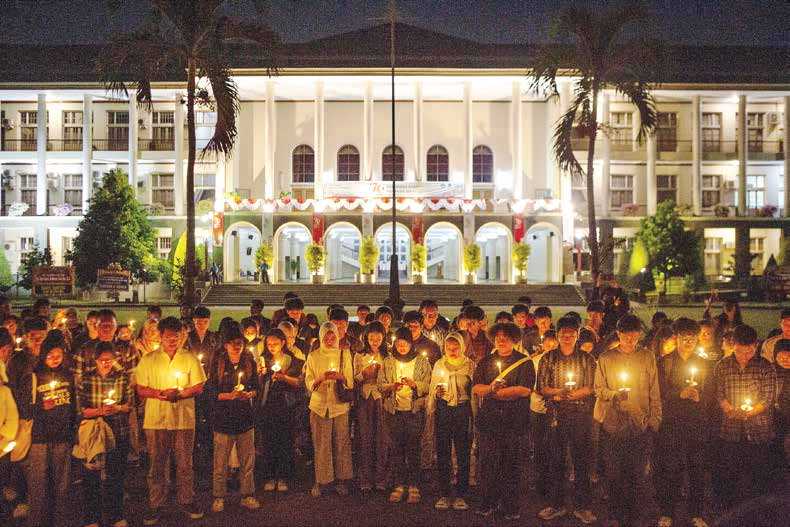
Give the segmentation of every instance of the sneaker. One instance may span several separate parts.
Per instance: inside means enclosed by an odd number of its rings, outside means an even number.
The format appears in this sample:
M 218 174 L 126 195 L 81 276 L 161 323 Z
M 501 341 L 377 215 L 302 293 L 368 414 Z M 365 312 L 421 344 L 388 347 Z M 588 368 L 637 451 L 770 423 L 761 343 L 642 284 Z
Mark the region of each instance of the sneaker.
M 696 516 L 691 519 L 691 523 L 693 527 L 708 527 L 708 525 L 706 521 L 701 517 Z
M 146 526 L 151 526 L 159 524 L 159 516 L 160 512 L 159 509 L 148 508 L 145 513 L 143 517 L 143 524 Z
M 18 498 L 18 494 L 16 490 L 11 487 L 5 486 L 2 490 L 2 495 L 4 500 L 8 502 L 13 502 Z
M 183 508 L 184 511 L 191 520 L 198 520 L 203 518 L 205 514 L 203 510 L 194 502 L 186 505 Z
M 128 521 L 124 519 L 120 519 L 112 524 L 113 526 L 114 527 L 129 527 Z
M 29 514 L 30 508 L 28 504 L 24 503 L 20 503 L 15 506 L 12 513 L 12 517 L 15 519 L 21 519 L 26 518 Z
M 311 496 L 314 497 L 320 497 L 322 492 L 321 487 L 318 483 L 314 484 L 310 491 Z
M 580 521 L 584 524 L 588 525 L 593 523 L 598 520 L 594 513 L 588 509 L 584 509 L 582 510 L 578 510 L 574 511 L 574 516 Z
M 410 486 L 408 489 L 407 503 L 411 504 L 415 504 L 421 502 L 421 496 L 419 488 L 415 486 Z
M 670 527 L 673 525 L 673 521 L 671 517 L 665 516 L 661 516 L 658 521 L 657 524 L 658 527 Z
M 256 497 L 252 496 L 246 496 L 240 501 L 240 505 L 246 509 L 251 510 L 255 510 L 259 509 L 261 505 L 259 501 Z
M 475 514 L 476 514 L 483 517 L 488 517 L 492 515 L 494 511 L 493 507 L 488 505 L 484 505 L 479 507 L 475 510 Z
M 516 512 L 508 513 L 503 516 L 506 521 L 510 521 L 519 520 L 521 516 L 519 512 L 517 510 Z
M 440 510 L 447 510 L 450 508 L 450 504 L 448 498 L 444 497 L 440 497 L 436 502 L 434 506 L 435 509 Z
M 270 492 L 275 490 L 276 486 L 276 484 L 274 480 L 268 480 L 264 485 L 263 490 L 267 492 Z
M 399 485 L 394 488 L 390 494 L 389 499 L 389 503 L 398 503 L 402 501 L 403 495 L 405 492 L 405 488 L 401 485 Z
M 277 492 L 287 492 L 289 489 L 287 483 L 283 480 L 278 480 L 276 487 Z
M 340 483 L 336 484 L 335 489 L 338 495 L 343 496 L 348 496 L 349 492 L 349 491 L 347 487 L 344 483 Z
M 557 509 L 549 506 L 541 510 L 538 514 L 538 516 L 540 519 L 548 521 L 557 518 L 565 516 L 567 514 L 567 510 L 565 508 Z
M 452 506 L 452 508 L 457 511 L 465 511 L 469 509 L 469 505 L 467 503 L 464 498 L 458 497 L 453 501 Z
M 211 509 L 213 514 L 214 513 L 219 513 L 224 511 L 224 499 L 222 498 L 215 498 L 213 501 Z

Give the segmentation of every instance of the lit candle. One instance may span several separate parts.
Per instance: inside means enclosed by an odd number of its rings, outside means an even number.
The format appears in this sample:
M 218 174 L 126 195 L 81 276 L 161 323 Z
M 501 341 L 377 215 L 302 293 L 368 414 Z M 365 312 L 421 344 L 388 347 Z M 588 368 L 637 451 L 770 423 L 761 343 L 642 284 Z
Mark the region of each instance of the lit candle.
M 338 371 L 336 366 L 334 363 L 330 363 L 328 370 L 329 372 L 333 372 L 333 373 Z
M 49 383 L 49 387 L 50 391 L 54 391 L 56 388 L 58 384 L 57 383 L 55 380 L 53 380 Z
M 368 362 L 368 364 L 369 366 L 377 364 L 377 362 L 375 359 L 375 357 L 371 356 Z
M 16 346 L 15 350 L 18 351 L 22 349 L 22 348 L 21 344 L 23 339 L 21 337 L 17 337 L 15 340 Z
M 244 390 L 244 385 L 242 384 L 243 372 L 244 371 L 239 371 L 238 376 L 238 382 L 236 386 L 235 385 L 235 390 L 241 392 Z
M 204 355 L 203 353 L 199 353 L 197 357 L 198 359 L 201 363 L 202 364 L 203 359 Z
M 708 355 L 704 348 L 700 346 L 697 350 L 697 352 L 698 356 L 704 359 L 708 359 Z
M 437 388 L 440 387 L 446 390 L 449 382 L 449 374 L 443 368 L 438 368 L 436 372 L 437 376 L 440 378 L 440 382 L 437 383 Z
M 698 370 L 695 366 L 691 366 L 689 372 L 690 370 L 690 378 L 686 381 L 689 386 L 693 387 L 698 385 L 696 384 L 698 384 L 695 379 L 695 375 L 697 374 Z
M 565 383 L 565 387 L 569 389 L 571 389 L 575 387 L 577 383 L 574 379 L 574 372 L 572 371 L 568 371 L 566 375 L 567 376 L 567 380 Z
M 154 343 L 152 347 L 153 351 L 158 351 L 160 347 L 160 344 L 158 343 Z
M 128 321 L 128 326 L 129 324 L 130 329 L 134 329 L 135 321 L 136 320 L 132 319 Z
M 741 410 L 745 412 L 749 412 L 753 410 L 753 404 L 751 399 L 749 398 L 745 398 L 743 403 L 740 407 Z
M 271 370 L 272 372 L 276 373 L 281 371 L 281 366 L 278 360 L 272 365 Z
M 60 319 L 60 323 L 61 325 L 65 325 L 67 322 L 67 318 L 64 317 Z
M 9 453 L 14 450 L 16 446 L 16 442 L 12 440 L 6 446 L 3 450 L 3 454 L 5 454 Z
M 502 372 L 502 365 L 501 361 L 497 361 L 496 363 L 498 370 L 500 376 Z
M 619 391 L 627 392 L 630 391 L 630 387 L 627 386 L 629 376 L 627 372 L 626 371 L 622 371 L 619 376 L 621 387 L 620 385 Z
M 181 382 L 182 373 L 180 371 L 176 371 L 174 372 L 175 382 L 175 387 L 178 391 L 182 389 Z
M 107 393 L 107 394 L 103 402 L 104 405 L 113 405 L 117 402 L 116 401 L 113 397 L 115 393 L 115 389 L 110 389 Z
M 422 351 L 421 353 L 422 357 L 427 359 L 428 356 L 427 351 Z

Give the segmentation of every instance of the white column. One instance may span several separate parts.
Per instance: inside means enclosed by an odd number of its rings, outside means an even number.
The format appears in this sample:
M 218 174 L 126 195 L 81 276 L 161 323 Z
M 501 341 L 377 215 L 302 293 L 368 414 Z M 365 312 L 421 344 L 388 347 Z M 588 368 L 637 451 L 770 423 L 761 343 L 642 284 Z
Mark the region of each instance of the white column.
M 181 103 L 182 97 L 181 93 L 176 93 L 174 100 L 174 203 L 175 215 L 185 215 L 186 184 L 184 170 L 185 148 L 185 106 Z M 147 187 L 150 187 L 150 178 Z
M 93 96 L 86 93 L 83 97 L 83 122 L 82 165 L 82 215 L 87 213 L 93 185 L 92 168 L 92 144 L 93 134 L 92 117 L 93 109 L 92 105 L 93 101 Z
M 657 147 L 655 133 L 652 132 L 647 134 L 646 145 L 647 154 L 646 171 L 646 191 L 647 215 L 655 215 L 657 208 L 657 186 L 656 169 Z
M 366 81 L 365 90 L 363 101 L 363 140 L 361 156 L 362 162 L 362 170 L 361 179 L 369 182 L 372 178 L 373 155 L 374 119 L 374 108 L 373 85 L 372 81 Z
M 317 81 L 315 88 L 314 113 L 314 139 L 315 161 L 315 197 L 319 199 L 323 198 L 324 170 L 325 121 L 324 85 L 324 81 Z
M 216 164 L 214 192 L 215 190 L 214 209 L 215 212 L 220 212 L 224 211 L 224 195 L 226 191 L 226 166 L 227 160 L 224 154 L 218 154 Z
M 515 80 L 512 84 L 511 101 L 510 130 L 510 134 L 512 158 L 512 171 L 513 193 L 514 199 L 520 199 L 526 196 L 526 193 L 523 170 L 523 131 L 522 108 L 522 84 L 520 80 Z
M 48 214 L 47 207 L 47 168 L 46 164 L 47 154 L 47 115 L 46 94 L 38 94 L 37 113 L 37 184 L 36 215 L 44 215 Z
M 783 147 L 784 151 L 783 156 L 784 160 L 783 164 L 784 172 L 784 217 L 790 217 L 790 96 L 784 96 L 783 135 Z
M 137 195 L 137 157 L 138 149 L 138 110 L 136 100 L 133 94 L 130 94 L 128 105 L 129 122 L 128 145 L 128 181 Z
M 275 84 L 274 80 L 269 79 L 266 84 L 266 88 L 264 140 L 265 155 L 264 156 L 264 196 L 268 199 L 273 199 L 277 191 L 276 186 L 275 154 L 277 137 L 276 132 L 276 114 L 275 91 Z
M 598 137 L 602 138 L 601 167 L 601 196 L 600 200 L 601 206 L 601 213 L 604 217 L 609 216 L 610 206 L 609 194 L 610 182 L 611 141 L 608 135 L 599 132 Z M 599 122 L 608 126 L 610 121 L 610 95 L 604 92 L 601 97 L 601 114 Z M 588 204 L 588 206 L 596 206 L 593 204 Z
M 415 92 L 413 118 L 413 129 L 414 143 L 413 147 L 414 155 L 414 173 L 416 181 L 424 181 L 426 170 L 426 154 L 423 143 L 424 141 L 424 111 L 423 88 L 421 80 L 415 83 Z
M 702 157 L 701 128 L 701 99 L 699 95 L 694 95 L 692 98 L 692 191 L 692 206 L 694 215 L 699 215 L 701 212 L 701 161 Z
M 465 156 L 464 185 L 464 199 L 470 199 L 473 197 L 472 162 L 472 153 L 474 146 L 472 108 L 471 83 L 467 80 L 464 84 L 463 96 L 464 110 Z
M 738 158 L 738 201 L 737 206 L 739 215 L 746 215 L 746 182 L 747 160 L 747 120 L 746 95 L 739 95 L 738 100 L 738 117 L 737 136 Z

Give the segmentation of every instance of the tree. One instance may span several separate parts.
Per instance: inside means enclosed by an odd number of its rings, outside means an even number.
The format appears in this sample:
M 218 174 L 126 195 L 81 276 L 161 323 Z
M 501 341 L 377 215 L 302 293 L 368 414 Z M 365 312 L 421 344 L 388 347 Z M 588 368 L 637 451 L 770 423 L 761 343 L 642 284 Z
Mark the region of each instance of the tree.
M 360 273 L 364 275 L 370 275 L 374 273 L 376 265 L 379 259 L 380 251 L 378 244 L 373 236 L 364 236 L 361 241 L 360 245 L 359 254 Z
M 427 250 L 424 244 L 414 244 L 411 249 L 411 258 L 412 272 L 416 274 L 421 274 L 427 268 Z
M 15 283 L 11 270 L 4 248 L 0 246 L 0 291 L 5 292 L 9 290 Z
M 33 286 L 32 281 L 32 273 L 34 268 L 40 266 L 52 266 L 53 262 L 50 250 L 47 246 L 43 251 L 41 250 L 36 242 L 32 249 L 26 253 L 22 258 L 19 270 L 19 276 L 18 285 L 31 291 Z
M 518 242 L 514 244 L 512 251 L 513 265 L 515 270 L 519 272 L 520 277 L 523 281 L 525 278 L 524 274 L 528 267 L 528 260 L 531 253 L 531 246 L 524 242 Z
M 90 202 L 89 210 L 78 225 L 78 234 L 74 241 L 71 257 L 75 269 L 77 285 L 85 287 L 95 283 L 98 269 L 103 269 L 112 263 L 118 263 L 123 268 L 130 271 L 135 278 L 139 278 L 149 259 L 155 252 L 155 234 L 144 209 L 135 198 L 135 191 L 128 183 L 127 174 L 119 169 L 113 169 L 104 176 L 102 185 L 94 194 Z
M 170 275 L 168 283 L 171 289 L 178 295 L 185 294 L 184 287 L 186 279 L 187 239 L 188 241 L 187 233 L 183 232 L 179 237 L 175 249 L 172 254 L 172 263 L 170 267 Z M 204 267 L 205 263 L 204 253 L 200 251 L 196 253 L 198 268 Z
M 541 48 L 536 57 L 530 75 L 534 89 L 548 92 L 551 97 L 559 97 L 557 78 L 559 71 L 576 78 L 569 107 L 556 123 L 553 134 L 553 152 L 560 169 L 569 172 L 572 177 L 586 182 L 588 228 L 592 280 L 596 281 L 600 271 L 599 246 L 597 232 L 593 174 L 596 138 L 599 131 L 608 132 L 598 120 L 598 100 L 602 90 L 611 89 L 622 95 L 635 106 L 640 116 L 637 139 L 640 143 L 655 127 L 657 118 L 654 101 L 649 91 L 649 84 L 643 80 L 646 69 L 655 62 L 654 47 L 646 41 L 622 36 L 626 27 L 646 20 L 646 13 L 639 5 L 602 10 L 571 6 L 563 10 L 556 19 L 554 30 L 559 41 Z M 588 141 L 586 171 L 574 155 L 573 136 L 578 132 Z
M 273 246 L 271 241 L 267 240 L 262 243 L 261 244 L 256 251 L 255 255 L 256 267 L 260 267 L 261 264 L 265 262 L 268 267 L 271 267 L 273 262 L 274 256 Z
M 136 103 L 152 109 L 152 82 L 172 79 L 172 75 L 186 74 L 186 117 L 188 137 L 188 150 L 186 179 L 187 237 L 184 300 L 195 303 L 195 221 L 194 170 L 196 154 L 195 121 L 195 104 L 202 104 L 216 110 L 217 116 L 214 134 L 203 150 L 203 156 L 208 152 L 230 155 L 237 136 L 236 118 L 239 106 L 237 87 L 230 76 L 229 64 L 231 57 L 239 53 L 253 53 L 266 61 L 267 74 L 274 73 L 274 51 L 278 40 L 275 34 L 261 23 L 252 24 L 240 22 L 225 16 L 230 0 L 148 0 L 149 16 L 141 28 L 134 32 L 116 35 L 100 58 L 97 71 L 110 92 L 127 96 L 130 90 L 135 92 Z M 257 0 L 254 4 L 262 21 L 268 19 L 263 0 Z
M 319 273 L 323 267 L 326 255 L 326 251 L 323 245 L 315 243 L 309 243 L 305 249 L 305 257 L 308 269 L 314 275 Z
M 463 263 L 465 271 L 470 275 L 474 273 L 480 268 L 481 262 L 481 247 L 475 243 L 472 243 L 464 246 Z
M 638 240 L 643 243 L 649 258 L 648 271 L 655 271 L 664 277 L 663 291 L 665 295 L 668 279 L 675 276 L 696 275 L 701 269 L 700 255 L 697 239 L 693 232 L 687 231 L 673 201 L 664 201 L 657 206 L 656 215 L 642 218 L 637 236 Z

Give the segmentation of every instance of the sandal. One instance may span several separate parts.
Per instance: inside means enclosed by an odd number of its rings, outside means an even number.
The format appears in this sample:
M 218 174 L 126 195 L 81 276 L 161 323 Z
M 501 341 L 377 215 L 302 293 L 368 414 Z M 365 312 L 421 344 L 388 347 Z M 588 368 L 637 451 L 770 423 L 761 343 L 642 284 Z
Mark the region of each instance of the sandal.
M 407 503 L 412 504 L 419 503 L 421 499 L 421 495 L 419 489 L 415 486 L 409 486 L 408 492 Z
M 398 484 L 392 491 L 389 497 L 389 502 L 394 503 L 398 503 L 402 501 L 403 495 L 405 491 L 404 487 Z

